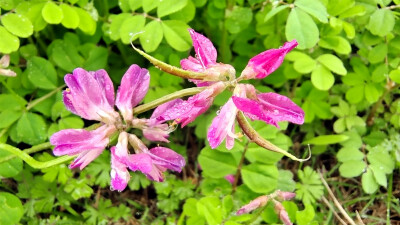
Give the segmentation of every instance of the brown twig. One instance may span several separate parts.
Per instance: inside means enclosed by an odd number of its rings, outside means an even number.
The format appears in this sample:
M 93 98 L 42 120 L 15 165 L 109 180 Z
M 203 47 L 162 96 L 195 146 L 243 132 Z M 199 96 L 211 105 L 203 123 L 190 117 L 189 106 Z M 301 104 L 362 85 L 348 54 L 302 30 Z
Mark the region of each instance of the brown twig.
M 336 218 L 341 224 L 346 225 L 348 224 L 342 219 L 340 217 L 337 212 L 336 212 L 334 208 L 324 196 L 323 195 L 322 200 L 327 207 L 332 211 Z
M 327 190 L 329 195 L 332 199 L 335 205 L 339 210 L 346 220 L 352 225 L 356 225 L 356 224 L 353 219 L 349 216 L 340 203 L 336 198 L 326 181 L 323 177 L 322 173 L 320 170 L 319 173 L 321 180 L 323 184 Z
M 232 195 L 236 190 L 237 185 L 240 175 L 241 169 L 243 165 L 245 157 L 246 152 L 248 148 L 249 142 L 250 141 L 247 141 L 244 147 L 244 151 L 243 152 L 238 166 L 237 169 L 233 185 L 232 186 Z

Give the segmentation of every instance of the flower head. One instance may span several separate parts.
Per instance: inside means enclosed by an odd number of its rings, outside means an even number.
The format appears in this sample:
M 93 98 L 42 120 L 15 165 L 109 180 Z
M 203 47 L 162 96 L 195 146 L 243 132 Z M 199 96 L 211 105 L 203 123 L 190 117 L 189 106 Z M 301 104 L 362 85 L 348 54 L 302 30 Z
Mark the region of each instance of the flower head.
M 286 54 L 298 45 L 297 41 L 293 39 L 293 41 L 285 43 L 281 48 L 277 49 L 271 49 L 263 52 L 257 55 L 250 59 L 246 67 L 243 71 L 241 75 L 244 79 L 252 79 L 256 78 L 261 80 L 276 70 L 282 63 Z

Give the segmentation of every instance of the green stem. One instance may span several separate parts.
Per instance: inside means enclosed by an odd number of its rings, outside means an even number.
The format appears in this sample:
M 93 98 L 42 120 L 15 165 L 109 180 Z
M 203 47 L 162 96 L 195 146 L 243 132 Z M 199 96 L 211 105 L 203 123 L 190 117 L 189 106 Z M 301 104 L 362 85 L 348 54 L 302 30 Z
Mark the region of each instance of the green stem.
M 36 152 L 46 149 L 50 148 L 52 145 L 48 142 L 33 146 L 30 148 L 23 150 L 22 151 L 27 154 L 35 153 Z M 12 159 L 18 156 L 14 155 L 5 156 L 7 157 L 0 158 L 0 164 L 4 162 Z
M 41 169 L 46 168 L 66 162 L 71 160 L 76 156 L 65 156 L 59 157 L 53 160 L 42 162 L 36 160 L 28 154 L 25 152 L 17 148 L 7 144 L 1 143 L 0 144 L 0 149 L 2 149 L 7 151 L 15 155 L 20 158 L 32 167 L 37 169 Z
M 133 114 L 139 114 L 154 108 L 162 104 L 172 100 L 186 96 L 193 95 L 198 93 L 205 89 L 205 87 L 195 87 L 193 88 L 189 88 L 178 91 L 162 97 L 151 102 L 138 106 L 133 109 Z
M 387 196 L 387 207 L 386 220 L 386 224 L 389 225 L 391 224 L 390 217 L 391 200 L 392 196 L 393 177 L 393 173 L 391 174 L 390 174 L 389 178 Z
M 27 112 L 28 111 L 41 102 L 45 100 L 58 92 L 66 86 L 64 85 L 63 85 L 59 87 L 50 92 L 43 96 L 29 103 L 28 104 L 26 107 Z
M 246 153 L 248 148 L 249 142 L 247 141 L 244 147 L 244 150 L 241 157 L 240 162 L 237 168 L 237 171 L 235 177 L 234 182 L 232 186 L 232 192 L 231 194 L 233 195 L 235 193 L 237 186 L 238 181 L 240 176 L 242 167 L 244 162 L 245 156 Z
M 145 58 L 149 60 L 153 65 L 162 71 L 166 72 L 173 75 L 183 78 L 190 79 L 203 80 L 207 80 L 207 74 L 203 73 L 193 72 L 195 71 L 184 70 L 180 68 L 173 66 L 172 66 L 153 57 L 142 51 L 134 46 L 132 42 L 131 43 L 132 48 Z
M 309 160 L 311 156 L 311 151 L 312 150 L 308 149 L 309 153 L 308 157 L 304 159 L 300 159 L 284 150 L 278 147 L 270 142 L 266 140 L 258 134 L 258 133 L 249 123 L 242 112 L 238 112 L 237 117 L 236 117 L 240 127 L 250 140 L 254 142 L 260 146 L 269 150 L 280 153 L 288 157 L 293 160 L 301 162 Z

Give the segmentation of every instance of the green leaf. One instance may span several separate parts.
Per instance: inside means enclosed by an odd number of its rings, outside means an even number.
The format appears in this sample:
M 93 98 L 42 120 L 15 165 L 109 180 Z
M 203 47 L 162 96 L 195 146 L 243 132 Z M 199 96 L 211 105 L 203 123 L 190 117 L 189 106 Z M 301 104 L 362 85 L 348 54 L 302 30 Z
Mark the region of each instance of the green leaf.
M 194 4 L 191 0 L 189 0 L 186 6 L 181 10 L 170 15 L 168 16 L 173 20 L 179 20 L 187 23 L 191 21 L 195 18 L 196 8 Z
M 216 178 L 220 178 L 225 176 L 229 174 L 233 174 L 236 172 L 238 163 L 232 153 L 213 150 L 209 147 L 205 147 L 207 148 L 202 149 L 200 154 L 198 160 L 203 170 L 203 173 L 211 177 Z
M 338 57 L 331 54 L 323 54 L 317 58 L 318 63 L 319 62 L 326 67 L 331 71 L 340 75 L 346 75 L 347 73 L 347 71 L 343 64 L 343 63 Z
M 301 49 L 311 48 L 315 46 L 319 39 L 319 32 L 318 28 L 315 23 L 309 15 L 304 12 L 301 9 L 293 8 L 290 13 L 286 25 L 286 32 L 285 30 L 287 40 L 292 40 L 296 39 L 299 43 L 298 48 Z
M 367 158 L 371 165 L 374 165 L 385 173 L 387 174 L 391 174 L 393 172 L 395 165 L 394 161 L 390 155 L 386 152 L 380 151 L 371 151 L 367 156 Z
M 364 98 L 364 85 L 358 85 L 349 89 L 346 93 L 346 100 L 353 104 L 361 102 Z
M 308 204 L 306 204 L 305 207 L 305 209 L 301 211 L 297 211 L 296 214 L 296 220 L 298 225 L 309 225 L 311 221 L 312 221 L 315 216 L 315 212 L 313 206 Z
M 0 206 L 1 204 L 0 211 L 0 224 L 18 224 L 18 223 L 22 217 L 24 212 L 24 209 L 21 202 L 19 198 L 12 194 L 5 192 L 0 192 Z
M 360 175 L 365 170 L 366 166 L 365 162 L 364 161 L 356 160 L 347 160 L 349 161 L 345 161 L 339 168 L 340 175 L 346 178 L 356 177 Z
M 390 79 L 391 79 L 395 82 L 399 84 L 400 84 L 400 70 L 398 69 L 394 69 L 396 70 L 392 70 L 389 74 Z
M 294 191 L 296 186 L 296 182 L 293 179 L 293 175 L 291 171 L 289 170 L 279 170 L 278 180 L 277 187 L 278 190 L 293 192 Z
M 42 10 L 42 15 L 45 21 L 50 24 L 57 24 L 61 23 L 62 19 L 64 18 L 63 11 L 58 5 L 51 1 L 48 1 L 44 6 Z
M 296 199 L 300 199 L 302 200 L 304 204 L 309 204 L 313 203 L 317 200 L 320 199 L 323 194 L 324 187 L 323 186 L 319 176 L 315 171 L 310 168 L 312 167 L 306 166 L 303 171 L 301 170 L 298 171 L 298 177 L 300 180 L 300 182 L 296 184 Z
M 8 109 L 6 109 L 0 113 L 0 128 L 5 128 L 11 126 L 14 122 L 18 120 L 22 114 L 22 112 L 20 111 L 16 111 Z
M 11 34 L 2 26 L 0 26 L 0 53 L 7 54 L 8 54 L 17 50 L 18 50 L 20 44 L 19 39 L 15 36 Z
M 358 160 L 362 160 L 364 158 L 364 154 L 356 148 L 352 147 L 345 147 L 341 149 L 340 149 L 336 156 L 338 160 L 338 161 L 342 162 Z
M 221 202 L 218 197 L 210 196 L 202 198 L 196 203 L 197 208 L 197 212 L 201 215 L 203 215 L 208 223 L 209 224 L 221 224 L 222 220 L 222 215 Z
M 17 95 L 7 94 L 0 94 L 0 111 L 8 110 L 12 110 L 19 111 L 25 108 L 26 100 Z
M 249 165 L 243 166 L 241 172 L 244 185 L 245 184 L 253 191 L 257 193 L 267 193 L 271 192 L 277 188 L 278 175 L 279 173 L 277 167 L 274 165 L 263 165 L 254 163 Z
M 345 118 L 340 118 L 334 122 L 333 127 L 333 128 L 336 133 L 343 133 L 341 132 L 345 131 L 346 127 L 345 124 Z
M 77 13 L 79 17 L 79 24 L 78 28 L 88 35 L 92 35 L 95 34 L 96 30 L 96 22 L 88 12 L 80 8 L 74 7 L 74 9 Z
M 157 8 L 157 16 L 160 18 L 165 16 L 177 12 L 182 9 L 187 5 L 188 1 L 189 0 L 164 0 L 162 1 L 161 1 Z
M 379 187 L 376 181 L 375 180 L 372 170 L 369 167 L 366 172 L 362 176 L 362 185 L 363 189 L 367 194 L 371 194 L 375 192 L 378 188 Z
M 333 50 L 338 53 L 341 54 L 349 54 L 351 51 L 351 47 L 348 41 L 344 38 L 340 36 L 330 36 L 322 38 L 321 39 L 318 45 L 324 48 Z
M 185 51 L 190 49 L 191 47 L 191 39 L 188 30 L 189 26 L 185 23 L 181 21 L 173 20 L 162 21 L 163 32 L 168 44 L 175 49 L 179 51 Z
M 121 40 L 124 44 L 128 44 L 132 41 L 137 39 L 139 37 L 138 35 L 134 36 L 136 34 L 143 30 L 143 28 L 145 24 L 145 17 L 144 17 L 140 15 L 135 15 L 137 16 L 132 16 L 125 19 L 121 26 L 120 30 L 120 34 Z
M 95 46 L 89 53 L 89 56 L 85 62 L 84 62 L 82 67 L 85 69 L 89 71 L 93 71 L 101 69 L 106 68 L 109 54 L 107 49 L 103 47 L 99 47 Z
M 367 27 L 371 32 L 372 34 L 377 35 L 383 37 L 390 33 L 393 29 L 395 24 L 395 18 L 392 11 L 388 9 L 377 9 L 370 17 L 370 19 Z
M 320 1 L 316 0 L 296 0 L 294 4 L 309 14 L 313 16 L 323 23 L 327 23 L 328 21 L 327 16 L 328 18 L 328 14 L 325 7 Z
M 387 188 L 387 178 L 385 173 L 383 169 L 382 170 L 379 165 L 378 167 L 375 163 L 374 165 L 370 165 L 370 169 L 372 170 L 375 180 L 378 184 L 386 188 Z
M 28 112 L 23 114 L 21 118 L 18 120 L 17 127 L 17 134 L 20 139 L 24 142 L 28 144 L 33 145 L 39 144 L 43 142 L 47 139 L 47 126 L 44 120 L 41 116 L 38 115 L 33 113 Z
M 62 20 L 61 23 L 64 27 L 72 29 L 76 29 L 79 25 L 80 23 L 80 19 L 78 14 L 74 9 L 74 8 L 66 4 L 61 4 L 60 7 L 62 9 L 63 15 L 64 15 Z
M 281 5 L 277 7 L 272 9 L 272 10 L 267 13 L 264 19 L 264 22 L 266 22 L 277 14 L 285 9 L 290 7 L 290 5 L 286 4 L 288 5 Z
M 109 31 L 104 34 L 106 34 L 110 36 L 111 40 L 117 41 L 116 40 L 120 39 L 120 31 L 122 24 L 124 21 L 126 19 L 131 16 L 129 13 L 120 13 L 122 14 L 114 15 L 110 15 L 109 20 L 111 20 L 111 25 L 110 23 Z
M 161 22 L 153 20 L 144 27 L 144 31 L 145 32 L 140 35 L 140 41 L 141 45 L 146 52 L 152 52 L 156 50 L 160 44 L 163 38 L 163 32 Z
M 90 197 L 93 192 L 93 189 L 86 184 L 87 180 L 85 179 L 78 180 L 74 179 L 70 179 L 72 180 L 66 184 L 64 188 L 64 191 L 71 194 L 72 198 L 76 200 L 77 200 L 84 197 Z
M 25 38 L 28 37 L 33 34 L 33 26 L 30 20 L 25 16 L 20 14 L 10 13 L 6 14 L 1 17 L 1 21 L 4 27 L 11 33 L 17 36 Z
M 76 46 L 70 42 L 60 40 L 56 40 L 52 42 L 50 50 L 50 56 L 57 66 L 64 70 L 68 72 L 72 72 L 75 68 L 80 67 L 82 66 L 83 60 L 81 56 L 79 54 Z
M 373 64 L 383 62 L 385 58 L 387 55 L 388 49 L 387 45 L 382 43 L 376 46 L 370 50 L 369 51 L 368 56 L 368 60 Z
M 312 72 L 311 77 L 311 81 L 314 86 L 318 89 L 321 90 L 329 90 L 333 85 L 335 81 L 333 74 L 324 66 L 322 65 L 317 65 Z
M 84 127 L 84 123 L 82 119 L 80 117 L 74 116 L 70 116 L 72 117 L 67 117 L 60 119 L 58 125 L 59 125 L 59 129 L 80 129 Z
M 16 157 L 12 159 L 1 163 L 0 164 L 0 177 L 9 178 L 13 177 L 19 174 L 23 169 L 23 162 L 20 158 Z M 7 157 L 11 155 L 13 154 L 8 152 L 8 151 L 1 149 L 0 150 L 0 158 Z
M 289 60 L 292 61 L 294 61 L 294 69 L 298 72 L 302 74 L 306 74 L 312 72 L 316 66 L 316 61 L 308 55 L 301 52 L 295 51 L 291 52 L 285 57 Z
M 159 6 L 159 4 L 162 2 L 159 0 L 145 0 L 147 1 L 142 1 L 143 6 L 143 10 L 146 12 L 148 12 Z
M 238 33 L 243 30 L 249 25 L 252 20 L 253 14 L 251 9 L 246 7 L 239 7 L 235 6 L 231 12 L 228 8 L 226 15 L 225 25 L 228 31 L 233 34 Z
M 368 102 L 371 103 L 377 102 L 381 94 L 377 89 L 374 84 L 369 83 L 365 85 L 365 97 Z
M 355 0 L 337 0 L 335 1 L 329 1 L 329 3 L 327 9 L 329 14 L 333 16 L 336 16 L 340 14 L 353 7 L 355 3 Z
M 345 141 L 349 138 L 347 135 L 322 135 L 315 137 L 303 142 L 305 144 L 324 145 L 334 144 L 339 143 Z
M 50 62 L 43 58 L 34 56 L 36 57 L 33 57 L 28 60 L 27 67 L 26 72 L 27 70 L 29 80 L 36 86 L 43 89 L 53 89 L 57 87 L 57 73 L 53 66 Z

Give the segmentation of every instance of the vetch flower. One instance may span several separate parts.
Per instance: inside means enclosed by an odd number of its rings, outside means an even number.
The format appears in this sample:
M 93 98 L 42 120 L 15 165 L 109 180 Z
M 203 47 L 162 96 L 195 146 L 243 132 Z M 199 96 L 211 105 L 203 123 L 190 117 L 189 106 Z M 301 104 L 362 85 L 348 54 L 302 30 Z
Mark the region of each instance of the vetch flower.
M 113 84 L 106 71 L 104 70 L 100 70 L 93 72 L 89 72 L 81 68 L 76 68 L 72 74 L 67 74 L 64 79 L 68 87 L 63 93 L 63 100 L 67 109 L 77 115 L 85 119 L 100 121 L 107 124 L 113 124 L 119 116 L 117 112 L 114 111 L 114 91 Z
M 236 71 L 230 64 L 216 63 L 217 56 L 217 52 L 214 46 L 210 40 L 204 36 L 196 32 L 192 29 L 188 29 L 192 40 L 194 49 L 196 54 L 196 58 L 190 56 L 186 59 L 181 60 L 180 64 L 181 64 L 182 69 L 187 70 L 204 73 L 208 74 L 208 79 L 212 81 L 205 81 L 195 80 L 191 79 L 190 81 L 194 82 L 199 87 L 205 86 L 209 86 L 214 83 L 213 81 L 224 80 L 228 79 L 229 80 L 234 79 Z
M 278 94 L 270 92 L 271 93 L 264 93 L 258 94 L 256 99 L 251 99 L 234 96 L 232 97 L 233 101 L 238 109 L 242 111 L 248 116 L 252 119 L 265 121 L 267 123 L 278 127 L 277 122 L 282 121 L 288 121 L 297 124 L 304 124 L 304 111 L 292 101 L 288 97 Z
M 280 49 L 270 49 L 259 54 L 250 59 L 245 69 L 241 72 L 241 77 L 245 79 L 252 79 L 256 78 L 261 80 L 276 70 L 282 63 L 286 54 L 298 45 L 297 40 L 292 40 L 294 41 L 286 42 Z
M 50 143 L 56 146 L 53 151 L 54 155 L 59 156 L 64 155 L 68 155 L 72 156 L 78 154 L 78 157 L 71 163 L 70 168 L 74 168 L 79 167 L 81 170 L 101 154 L 109 142 L 109 136 L 116 131 L 115 126 L 103 125 L 98 128 L 94 130 L 89 131 L 82 129 L 70 129 L 62 130 L 52 135 L 50 139 Z
M 278 215 L 281 221 L 286 225 L 293 225 L 293 223 L 291 222 L 287 212 L 281 203 L 275 200 L 274 199 L 275 208 L 274 206 L 275 211 Z
M 130 175 L 126 165 L 120 160 L 126 158 L 127 158 L 129 153 L 128 150 L 128 133 L 122 131 L 119 135 L 118 142 L 116 146 L 111 147 L 111 173 L 110 171 L 111 179 L 111 189 L 121 191 L 125 189 L 130 179 Z
M 132 65 L 126 72 L 121 80 L 121 84 L 118 90 L 115 104 L 120 111 L 125 121 L 130 121 L 133 119 L 132 108 L 139 104 L 145 96 L 148 90 L 150 79 L 149 73 L 147 69 L 143 69 L 136 65 Z
M 248 213 L 258 208 L 262 207 L 266 205 L 270 199 L 270 197 L 266 195 L 262 195 L 264 196 L 260 196 L 255 199 L 251 201 L 247 204 L 241 207 L 236 213 L 236 215 L 240 215 L 246 213 Z

